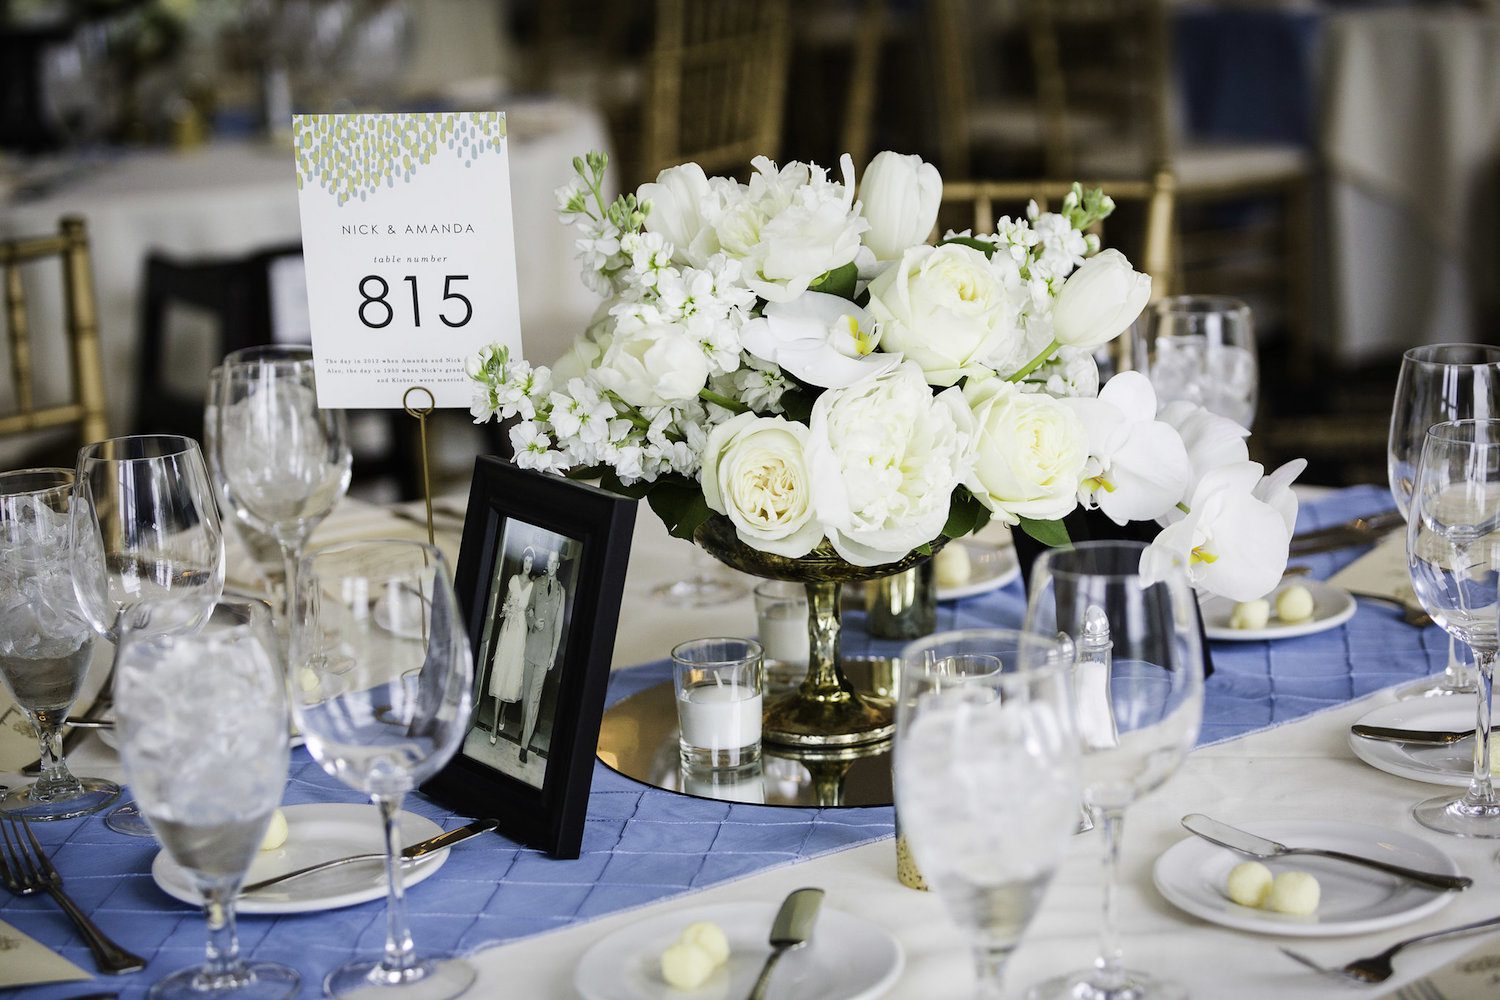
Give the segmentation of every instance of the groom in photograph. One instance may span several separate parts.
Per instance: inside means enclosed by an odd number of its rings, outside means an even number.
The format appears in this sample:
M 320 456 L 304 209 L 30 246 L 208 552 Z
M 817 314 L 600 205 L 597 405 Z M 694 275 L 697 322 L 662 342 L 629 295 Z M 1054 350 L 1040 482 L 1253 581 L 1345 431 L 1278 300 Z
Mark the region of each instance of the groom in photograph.
M 561 639 L 565 596 L 564 589 L 557 576 L 560 555 L 554 550 L 549 554 L 546 573 L 534 583 L 526 616 L 527 625 L 523 685 L 523 721 L 519 757 L 521 763 L 526 761 L 537 722 L 542 692 L 548 672 L 553 668 Z

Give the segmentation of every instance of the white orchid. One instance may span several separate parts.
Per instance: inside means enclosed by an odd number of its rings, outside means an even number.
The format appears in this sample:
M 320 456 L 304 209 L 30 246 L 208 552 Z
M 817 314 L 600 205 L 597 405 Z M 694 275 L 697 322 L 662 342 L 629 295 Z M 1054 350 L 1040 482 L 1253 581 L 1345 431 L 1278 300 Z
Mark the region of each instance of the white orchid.
M 1174 401 L 1161 408 L 1158 419 L 1174 427 L 1182 439 L 1191 468 L 1190 479 L 1181 498 L 1184 502 L 1193 494 L 1205 475 L 1217 468 L 1248 461 L 1248 449 L 1245 441 L 1250 432 L 1232 420 L 1211 412 L 1199 404 L 1188 401 Z M 1166 513 L 1166 520 L 1177 520 L 1180 515 L 1174 509 Z
M 1141 372 L 1127 371 L 1112 377 L 1095 398 L 1073 398 L 1065 401 L 1081 419 L 1088 434 L 1090 458 L 1078 489 L 1079 503 L 1098 508 L 1115 523 L 1123 525 L 1132 520 L 1147 520 L 1162 516 L 1183 498 L 1192 470 L 1182 439 L 1171 425 L 1156 419 L 1157 399 L 1150 381 Z
M 880 339 L 879 330 L 869 313 L 845 298 L 811 291 L 787 302 L 768 302 L 761 317 L 748 323 L 741 334 L 742 345 L 751 356 L 776 364 L 807 384 L 836 389 L 892 370 L 902 361 L 900 354 L 874 353 Z

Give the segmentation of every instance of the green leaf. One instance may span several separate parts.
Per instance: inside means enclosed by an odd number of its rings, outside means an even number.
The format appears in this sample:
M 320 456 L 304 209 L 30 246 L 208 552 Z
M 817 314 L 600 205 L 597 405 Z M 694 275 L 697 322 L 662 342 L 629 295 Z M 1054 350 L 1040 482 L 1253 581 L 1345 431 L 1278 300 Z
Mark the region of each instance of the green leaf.
M 1028 536 L 1049 547 L 1060 547 L 1070 544 L 1070 539 L 1065 526 L 1062 520 L 1037 520 L 1021 517 L 1019 521 L 1019 526 Z
M 627 485 L 622 482 L 612 468 L 604 467 L 600 475 L 600 487 L 606 490 L 628 498 L 638 500 L 647 496 L 653 487 L 652 483 L 640 481 Z
M 694 533 L 712 514 L 697 483 L 680 476 L 663 476 L 652 485 L 647 496 L 650 506 L 667 527 L 673 537 L 691 541 Z
M 783 392 L 780 401 L 787 419 L 805 424 L 809 423 L 812 408 L 816 397 L 815 393 L 808 389 L 801 387 Z
M 852 300 L 856 287 L 858 275 L 857 266 L 852 261 L 840 267 L 825 273 L 810 284 L 811 290 L 833 295 Z
M 996 244 L 987 241 L 969 237 L 956 236 L 939 241 L 938 246 L 953 244 L 966 246 L 984 253 L 987 258 L 992 256 L 997 248 Z
M 958 487 L 954 491 L 950 500 L 950 512 L 941 534 L 949 539 L 956 539 L 972 533 L 985 524 L 989 518 L 989 511 L 966 488 Z

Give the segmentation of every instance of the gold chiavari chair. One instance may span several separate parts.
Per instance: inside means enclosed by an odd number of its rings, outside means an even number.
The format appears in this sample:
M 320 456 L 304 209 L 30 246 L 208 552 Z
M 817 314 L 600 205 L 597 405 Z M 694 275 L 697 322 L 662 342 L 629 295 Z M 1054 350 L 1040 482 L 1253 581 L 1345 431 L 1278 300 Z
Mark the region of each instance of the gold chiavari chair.
M 105 408 L 104 382 L 89 243 L 85 223 L 80 217 L 65 217 L 55 235 L 0 241 L 0 265 L 5 287 L 5 318 L 14 396 L 13 412 L 0 413 L 0 437 L 37 436 L 41 432 L 72 426 L 77 428 L 77 444 L 108 438 Z M 61 269 L 64 298 L 64 331 L 38 330 L 40 336 L 50 338 L 66 333 L 71 365 L 71 390 L 65 402 L 39 402 L 36 381 L 36 351 L 23 274 L 24 267 L 43 264 L 53 259 Z M 55 351 L 46 351 L 43 358 L 57 355 Z
M 762 154 L 776 159 L 778 153 L 788 64 L 788 0 L 657 0 L 655 39 L 649 58 L 647 96 L 644 109 L 643 150 L 639 171 L 641 179 L 652 179 L 661 169 L 692 160 L 710 174 L 744 174 L 752 157 Z
M 1141 232 L 1132 257 L 1137 267 L 1152 277 L 1152 299 L 1170 294 L 1174 270 L 1172 258 L 1175 199 L 1175 179 L 1168 171 L 1159 171 L 1146 180 L 1135 179 L 1092 181 L 1084 183 L 1087 188 L 1101 187 L 1115 202 L 1119 213 L 1134 215 Z M 944 211 L 952 210 L 960 214 L 939 215 L 939 226 L 971 227 L 974 233 L 992 233 L 1003 208 L 1009 208 L 1012 215 L 1024 214 L 1027 203 L 1034 200 L 1043 211 L 1069 194 L 1072 181 L 1043 180 L 945 182 L 942 199 Z M 1134 367 L 1133 343 L 1129 332 L 1111 345 L 1111 355 L 1117 371 Z

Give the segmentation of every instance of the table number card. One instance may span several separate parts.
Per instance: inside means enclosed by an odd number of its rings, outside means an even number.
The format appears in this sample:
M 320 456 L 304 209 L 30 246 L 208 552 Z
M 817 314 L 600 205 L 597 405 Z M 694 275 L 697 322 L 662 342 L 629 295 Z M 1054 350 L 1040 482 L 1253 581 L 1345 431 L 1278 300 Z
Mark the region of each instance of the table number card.
M 320 406 L 334 408 L 396 408 L 410 386 L 430 388 L 437 407 L 468 407 L 471 393 L 463 362 L 480 347 L 498 342 L 519 356 L 521 345 L 504 113 L 498 112 L 431 114 L 346 114 L 293 116 L 293 130 L 310 318 Z

